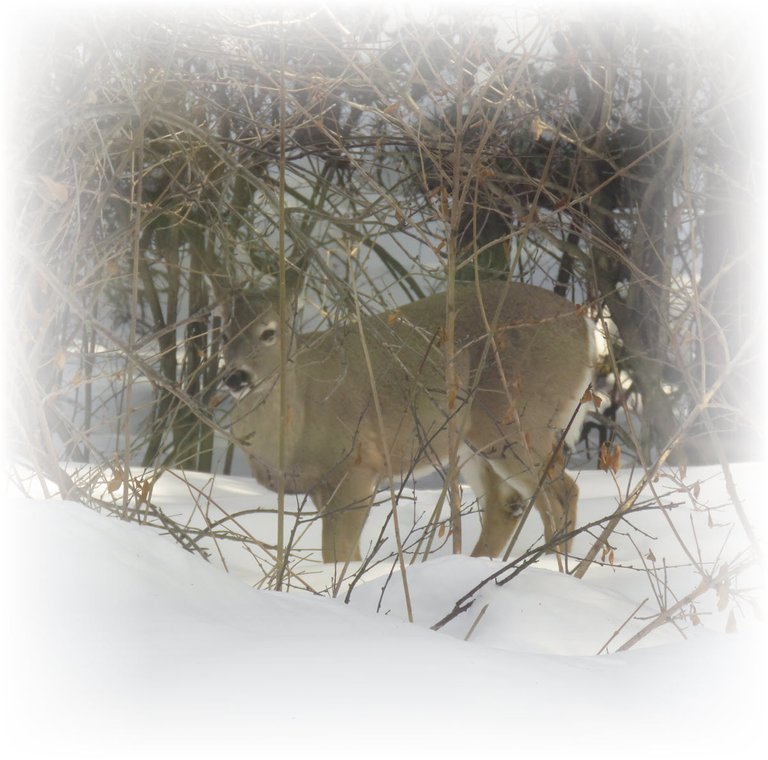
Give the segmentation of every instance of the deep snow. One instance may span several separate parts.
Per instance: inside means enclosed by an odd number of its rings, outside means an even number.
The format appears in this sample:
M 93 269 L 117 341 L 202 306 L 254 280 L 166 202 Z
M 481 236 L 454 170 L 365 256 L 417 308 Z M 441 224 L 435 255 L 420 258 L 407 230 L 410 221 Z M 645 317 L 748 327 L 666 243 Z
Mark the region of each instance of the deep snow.
M 257 580 L 252 556 L 233 545 L 225 547 L 230 573 L 189 553 L 154 531 L 61 501 L 38 501 L 7 497 L 4 578 L 7 593 L 4 734 L 10 757 L 258 757 L 271 752 L 284 757 L 364 757 L 497 756 L 662 758 L 761 757 L 766 682 L 763 632 L 749 601 L 732 601 L 720 611 L 712 591 L 695 603 L 701 626 L 685 621 L 660 628 L 627 653 L 595 656 L 644 598 L 651 597 L 638 616 L 650 616 L 656 608 L 648 573 L 637 570 L 648 550 L 667 565 L 668 594 L 682 596 L 697 585 L 692 569 L 678 566 L 682 553 L 659 509 L 639 514 L 617 532 L 615 566 L 593 567 L 582 581 L 556 572 L 553 558 L 548 556 L 503 587 L 490 587 L 474 607 L 438 633 L 428 630 L 463 593 L 500 566 L 498 562 L 444 554 L 408 568 L 416 625 L 405 623 L 401 581 L 381 575 L 355 587 L 349 606 L 327 596 L 259 591 L 249 585 Z M 709 519 L 701 507 L 727 504 L 722 481 L 712 469 L 690 470 L 686 481 L 703 483 L 697 503 L 688 494 L 668 494 L 673 523 L 703 558 L 734 561 L 746 544 L 727 505 Z M 617 489 L 610 474 L 581 473 L 580 521 L 584 522 L 615 507 Z M 217 478 L 210 492 L 225 510 L 270 503 L 254 482 L 235 478 Z M 740 493 L 753 520 L 761 519 L 764 506 L 758 465 L 735 467 Z M 188 483 L 167 475 L 153 496 L 170 511 L 192 510 Z M 429 511 L 435 494 L 416 492 L 416 502 L 401 509 L 403 519 Z M 612 652 L 647 621 L 631 620 L 607 649 Z M 256 515 L 248 526 L 268 538 L 275 516 Z M 386 509 L 382 506 L 366 528 L 366 541 L 376 534 Z M 757 586 L 763 579 L 757 569 L 742 577 L 742 586 Z M 323 569 L 315 564 L 307 576 L 323 586 Z M 462 640 L 485 604 L 487 609 L 467 642 Z M 312 547 L 317 524 L 310 522 L 305 544 Z M 724 633 L 731 613 L 739 633 Z M 533 516 L 527 542 L 541 529 Z M 625 488 L 631 474 L 620 473 L 617 485 Z

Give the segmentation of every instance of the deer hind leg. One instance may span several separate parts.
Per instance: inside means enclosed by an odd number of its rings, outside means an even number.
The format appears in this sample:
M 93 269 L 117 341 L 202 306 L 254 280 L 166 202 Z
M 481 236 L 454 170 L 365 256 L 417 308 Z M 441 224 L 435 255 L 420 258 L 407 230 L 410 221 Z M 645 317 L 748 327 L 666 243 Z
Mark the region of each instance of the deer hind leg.
M 348 470 L 340 482 L 332 484 L 326 484 L 314 490 L 312 497 L 321 515 L 322 523 L 322 560 L 327 563 L 357 561 L 361 559 L 359 540 L 370 510 L 376 490 L 377 480 L 372 474 Z
M 501 553 L 513 534 L 528 501 L 535 495 L 534 505 L 539 513 L 543 524 L 545 541 L 549 543 L 559 533 L 565 533 L 571 530 L 575 524 L 578 487 L 564 469 L 562 457 L 557 457 L 539 489 L 540 475 L 533 469 L 521 469 L 520 464 L 504 458 L 492 459 L 478 459 L 478 463 L 465 474 L 478 495 L 483 514 L 481 534 L 472 556 L 496 556 Z M 555 547 L 560 552 L 570 551 L 570 541 Z
M 524 497 L 513 487 L 509 481 L 499 476 L 489 462 L 479 455 L 474 455 L 462 468 L 462 473 L 476 496 L 481 514 L 481 534 L 472 552 L 472 556 L 496 557 L 502 552 L 516 528 L 525 507 Z

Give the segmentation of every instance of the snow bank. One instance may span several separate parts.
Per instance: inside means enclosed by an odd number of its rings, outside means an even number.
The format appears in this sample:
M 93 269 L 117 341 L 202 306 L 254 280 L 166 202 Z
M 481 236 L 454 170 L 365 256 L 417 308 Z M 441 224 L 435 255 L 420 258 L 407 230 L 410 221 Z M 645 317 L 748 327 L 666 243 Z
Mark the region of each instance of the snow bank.
M 5 738 L 13 757 L 187 758 L 192 757 L 250 758 L 274 752 L 284 757 L 412 757 L 534 754 L 539 757 L 753 757 L 759 745 L 765 692 L 763 643 L 760 630 L 728 636 L 704 625 L 685 641 L 671 627 L 648 648 L 600 657 L 592 656 L 636 606 L 631 587 L 609 588 L 610 568 L 580 582 L 543 567 L 530 568 L 509 585 L 489 592 L 481 602 L 490 604 L 468 643 L 463 640 L 479 606 L 438 634 L 427 629 L 465 591 L 488 574 L 491 561 L 449 556 L 412 567 L 408 577 L 419 626 L 398 619 L 402 584 L 390 579 L 378 614 L 382 577 L 355 589 L 351 606 L 329 598 L 259 591 L 148 530 L 63 502 L 11 501 L 6 510 L 4 582 L 7 588 Z

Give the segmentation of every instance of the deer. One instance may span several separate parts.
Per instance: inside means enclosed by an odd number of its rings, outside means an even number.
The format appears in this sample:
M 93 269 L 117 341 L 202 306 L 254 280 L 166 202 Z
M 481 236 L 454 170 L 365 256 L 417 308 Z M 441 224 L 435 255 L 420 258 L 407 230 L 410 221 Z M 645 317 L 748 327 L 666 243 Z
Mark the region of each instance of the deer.
M 222 340 L 223 382 L 234 398 L 230 432 L 246 454 L 253 474 L 262 486 L 289 494 L 308 494 L 322 520 L 322 561 L 328 563 L 361 561 L 360 536 L 381 483 L 451 462 L 451 444 L 457 449 L 452 458 L 476 496 L 481 517 L 481 533 L 471 555 L 497 557 L 506 547 L 531 499 L 541 517 L 547 542 L 567 534 L 575 525 L 578 486 L 565 469 L 561 443 L 576 441 L 585 409 L 584 399 L 596 363 L 593 325 L 581 307 L 541 287 L 507 280 L 454 285 L 453 383 L 446 383 L 446 293 L 438 293 L 382 313 L 366 314 L 320 331 L 304 333 L 296 330 L 296 298 L 292 296 L 281 323 L 277 288 L 246 287 L 223 298 Z M 455 431 L 453 445 L 448 430 L 452 423 Z M 556 550 L 569 551 L 567 540 Z

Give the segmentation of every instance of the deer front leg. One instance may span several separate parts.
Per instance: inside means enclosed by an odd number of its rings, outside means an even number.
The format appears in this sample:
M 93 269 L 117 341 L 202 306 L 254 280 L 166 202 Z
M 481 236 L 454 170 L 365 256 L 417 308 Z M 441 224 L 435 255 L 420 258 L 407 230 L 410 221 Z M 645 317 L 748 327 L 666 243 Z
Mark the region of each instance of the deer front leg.
M 325 563 L 355 561 L 361 560 L 359 540 L 373 501 L 378 479 L 374 474 L 363 470 L 348 470 L 339 482 L 320 486 L 312 496 L 321 514 L 322 524 L 322 558 Z
M 545 538 L 547 542 L 552 540 L 554 533 L 559 532 L 565 535 L 575 527 L 578 496 L 579 490 L 577 484 L 561 467 L 558 472 L 554 473 L 552 479 L 545 481 L 536 503 L 537 507 L 542 514 L 542 519 L 545 526 Z M 561 553 L 570 553 L 572 545 L 572 538 L 555 548 Z M 546 519 L 544 511 L 550 512 L 550 520 Z

